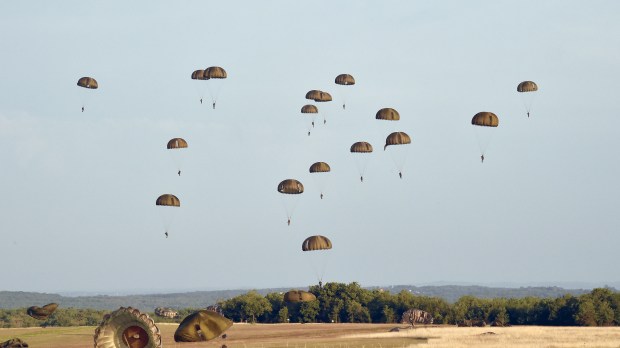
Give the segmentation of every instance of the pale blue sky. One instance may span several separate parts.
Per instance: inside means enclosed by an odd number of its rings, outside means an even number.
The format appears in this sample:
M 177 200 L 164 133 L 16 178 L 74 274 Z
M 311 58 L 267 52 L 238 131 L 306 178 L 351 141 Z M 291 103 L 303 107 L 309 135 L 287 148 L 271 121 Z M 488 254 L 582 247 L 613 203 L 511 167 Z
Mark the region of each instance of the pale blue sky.
M 0 3 L 0 179 L 4 199 L 0 200 L 0 245 L 3 251 L 0 290 L 48 291 L 145 291 L 310 285 L 318 279 L 301 251 L 301 241 L 314 233 L 328 236 L 334 245 L 323 281 L 358 282 L 363 285 L 422 284 L 440 281 L 481 283 L 618 282 L 620 184 L 618 92 L 620 88 L 620 4 L 613 1 L 316 1 L 309 3 L 286 1 L 62 1 L 5 1 Z M 191 71 L 221 65 L 228 73 L 215 110 L 200 104 Z M 309 89 L 324 89 L 336 100 L 318 108 L 327 113 L 328 125 L 318 125 L 309 138 L 300 111 Z M 501 119 L 482 163 L 470 119 L 478 111 L 493 111 Z M 382 143 L 391 131 L 406 131 L 413 139 L 401 181 Z M 285 178 L 296 178 L 306 185 L 290 227 L 275 186 Z M 166 240 L 155 200 L 161 193 L 174 193 L 182 202 Z M 375 145 L 362 185 L 348 146 L 361 139 Z M 330 163 L 332 170 L 323 201 L 307 169 L 316 160 Z M 172 137 L 183 137 L 189 143 L 180 178 L 164 145 Z M 515 86 L 523 80 L 534 80 L 540 85 L 529 120 Z M 340 73 L 352 73 L 358 83 L 347 92 L 347 109 L 343 112 L 334 79 Z M 78 77 L 95 76 L 101 87 L 89 96 L 82 114 Z M 396 124 L 374 120 L 377 109 L 395 107 L 402 117 Z

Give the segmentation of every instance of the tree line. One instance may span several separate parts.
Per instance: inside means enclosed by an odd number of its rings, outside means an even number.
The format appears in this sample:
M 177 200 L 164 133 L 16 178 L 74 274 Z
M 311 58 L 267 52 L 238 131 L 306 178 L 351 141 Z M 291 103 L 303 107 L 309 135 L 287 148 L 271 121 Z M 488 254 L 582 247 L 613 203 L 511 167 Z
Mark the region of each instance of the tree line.
M 431 313 L 434 318 L 434 324 L 455 324 L 467 320 L 483 320 L 487 323 L 498 321 L 514 325 L 587 326 L 620 326 L 620 293 L 607 288 L 596 288 L 588 293 L 576 296 L 568 294 L 554 298 L 529 297 L 519 298 L 479 298 L 472 296 L 464 296 L 452 303 L 438 297 L 416 295 L 406 290 L 393 294 L 379 289 L 365 290 L 357 282 L 347 284 L 341 283 L 328 283 L 323 286 L 310 286 L 309 291 L 316 295 L 317 301 L 290 304 L 284 303 L 282 292 L 271 292 L 263 295 L 256 291 L 251 291 L 217 302 L 223 314 L 236 322 L 246 321 L 256 323 L 399 323 L 403 312 L 414 307 Z M 26 315 L 26 308 L 12 309 L 0 309 L 0 327 L 63 326 L 97 326 L 109 310 L 65 308 L 61 306 L 44 321 L 39 321 Z M 152 316 L 156 322 L 178 322 L 199 308 L 186 308 L 178 310 L 178 318 L 170 319 L 157 316 L 151 311 L 155 309 L 138 308 Z

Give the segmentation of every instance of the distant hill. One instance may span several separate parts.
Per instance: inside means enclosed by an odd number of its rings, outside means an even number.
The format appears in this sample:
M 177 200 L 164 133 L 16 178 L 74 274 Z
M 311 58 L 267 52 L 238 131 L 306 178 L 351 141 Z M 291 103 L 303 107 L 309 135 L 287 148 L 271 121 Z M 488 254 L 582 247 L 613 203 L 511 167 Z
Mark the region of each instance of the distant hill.
M 23 308 L 35 305 L 42 305 L 52 302 L 58 303 L 65 308 L 83 308 L 113 310 L 123 306 L 129 306 L 146 310 L 152 310 L 157 307 L 186 308 L 203 308 L 219 301 L 228 299 L 248 292 L 247 288 L 238 290 L 202 291 L 179 293 L 135 295 L 117 296 L 100 295 L 94 296 L 64 296 L 57 294 L 26 292 L 0 291 L 0 308 L 5 309 Z M 410 285 L 398 285 L 383 287 L 369 287 L 368 289 L 381 289 L 393 293 L 397 293 L 404 290 L 415 294 L 442 298 L 451 303 L 455 302 L 460 297 L 468 295 L 480 298 L 518 298 L 529 297 L 556 298 L 566 294 L 577 295 L 588 293 L 590 289 L 566 289 L 558 287 L 530 287 L 508 288 L 467 285 L 414 286 Z M 263 295 L 274 292 L 285 292 L 291 288 L 271 288 L 256 290 Z

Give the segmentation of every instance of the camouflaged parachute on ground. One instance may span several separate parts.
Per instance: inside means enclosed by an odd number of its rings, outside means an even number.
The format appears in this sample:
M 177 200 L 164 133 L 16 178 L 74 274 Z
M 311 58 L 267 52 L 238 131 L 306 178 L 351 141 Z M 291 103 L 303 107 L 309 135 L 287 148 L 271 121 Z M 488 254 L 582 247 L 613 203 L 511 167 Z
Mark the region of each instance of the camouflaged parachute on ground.
M 393 132 L 386 138 L 386 142 L 384 146 L 384 151 L 387 147 L 388 146 L 393 145 L 397 145 L 410 144 L 411 142 L 411 138 L 406 133 L 402 132 Z
M 216 312 L 208 310 L 200 310 L 184 318 L 175 332 L 174 337 L 175 342 L 198 342 L 211 340 L 219 336 L 232 326 L 233 322 Z
M 188 146 L 187 142 L 184 139 L 180 138 L 172 138 L 167 144 L 167 149 L 174 149 L 187 148 Z
M 498 127 L 499 121 L 498 117 L 493 113 L 491 112 L 480 112 L 476 114 L 475 114 L 472 119 L 471 124 L 476 126 L 491 127 Z
M 286 303 L 293 303 L 316 301 L 316 296 L 312 293 L 306 291 L 298 290 L 292 290 L 287 292 L 286 292 L 283 297 L 283 301 Z
M 376 119 L 381 120 L 396 121 L 400 120 L 400 117 L 399 112 L 392 108 L 383 108 L 376 112 Z
M 92 89 L 96 89 L 98 88 L 98 84 L 96 80 L 94 78 L 90 77 L 83 77 L 78 80 L 77 85 L 84 88 Z
M 320 235 L 317 235 L 306 238 L 303 242 L 302 245 L 302 251 L 306 251 L 327 250 L 332 249 L 332 243 L 327 237 Z
M 304 192 L 304 187 L 302 183 L 295 179 L 287 179 L 285 180 L 284 180 L 279 183 L 277 188 L 278 192 L 285 194 L 300 194 Z
M 538 90 L 538 87 L 536 83 L 532 81 L 524 81 L 520 83 L 519 83 L 517 87 L 517 91 L 520 92 L 533 92 Z
M 0 348 L 27 348 L 29 347 L 28 343 L 27 343 L 19 338 L 14 338 L 0 343 Z
M 42 307 L 34 306 L 29 307 L 27 310 L 27 314 L 32 317 L 39 320 L 44 320 L 56 310 L 58 306 L 59 305 L 55 303 L 51 303 Z
M 339 74 L 335 79 L 335 83 L 339 85 L 353 85 L 355 84 L 355 80 L 353 76 L 349 74 Z
M 180 207 L 180 200 L 175 196 L 171 194 L 163 194 L 157 198 L 156 203 L 157 206 L 169 206 Z
M 142 313 L 138 310 L 131 307 L 121 307 L 117 310 L 104 316 L 103 320 L 100 325 L 96 328 L 94 338 L 94 348 L 162 348 L 162 341 L 160 331 L 151 318 L 146 313 Z

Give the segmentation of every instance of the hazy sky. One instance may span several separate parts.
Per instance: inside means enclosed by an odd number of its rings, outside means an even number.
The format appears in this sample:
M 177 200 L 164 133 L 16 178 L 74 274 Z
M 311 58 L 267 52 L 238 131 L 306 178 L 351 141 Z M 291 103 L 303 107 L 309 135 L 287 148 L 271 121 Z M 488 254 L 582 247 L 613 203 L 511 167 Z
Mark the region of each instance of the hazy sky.
M 0 201 L 0 290 L 117 292 L 303 286 L 317 283 L 314 255 L 301 252 L 302 240 L 320 233 L 334 242 L 322 281 L 359 282 L 362 286 L 446 282 L 496 283 L 617 282 L 620 238 L 620 106 L 620 3 L 613 1 L 316 1 L 310 3 L 279 1 L 0 1 L 0 185 L 3 197 Z M 207 92 L 203 106 L 199 102 L 201 81 L 190 80 L 191 71 L 217 65 L 228 71 L 214 111 Z M 317 125 L 309 138 L 300 109 L 310 88 L 331 92 L 334 102 L 317 105 L 329 122 Z M 501 119 L 482 163 L 471 117 L 479 111 L 493 111 Z M 412 138 L 402 180 L 383 144 L 391 131 L 406 131 Z M 296 178 L 305 184 L 290 227 L 276 185 L 285 178 Z M 166 238 L 156 198 L 163 193 L 175 194 L 182 201 Z M 348 147 L 363 140 L 375 145 L 362 184 Z M 332 166 L 323 201 L 307 168 L 315 161 L 326 161 Z M 516 87 L 522 80 L 535 80 L 539 87 L 529 120 Z M 174 136 L 188 140 L 181 177 L 165 145 Z M 341 110 L 342 96 L 333 79 L 340 73 L 351 73 L 358 83 L 347 89 L 347 109 Z M 82 75 L 97 78 L 100 88 L 85 96 L 86 112 L 81 112 L 83 90 L 75 85 Z M 388 106 L 399 110 L 402 120 L 391 123 L 374 120 L 376 111 Z

